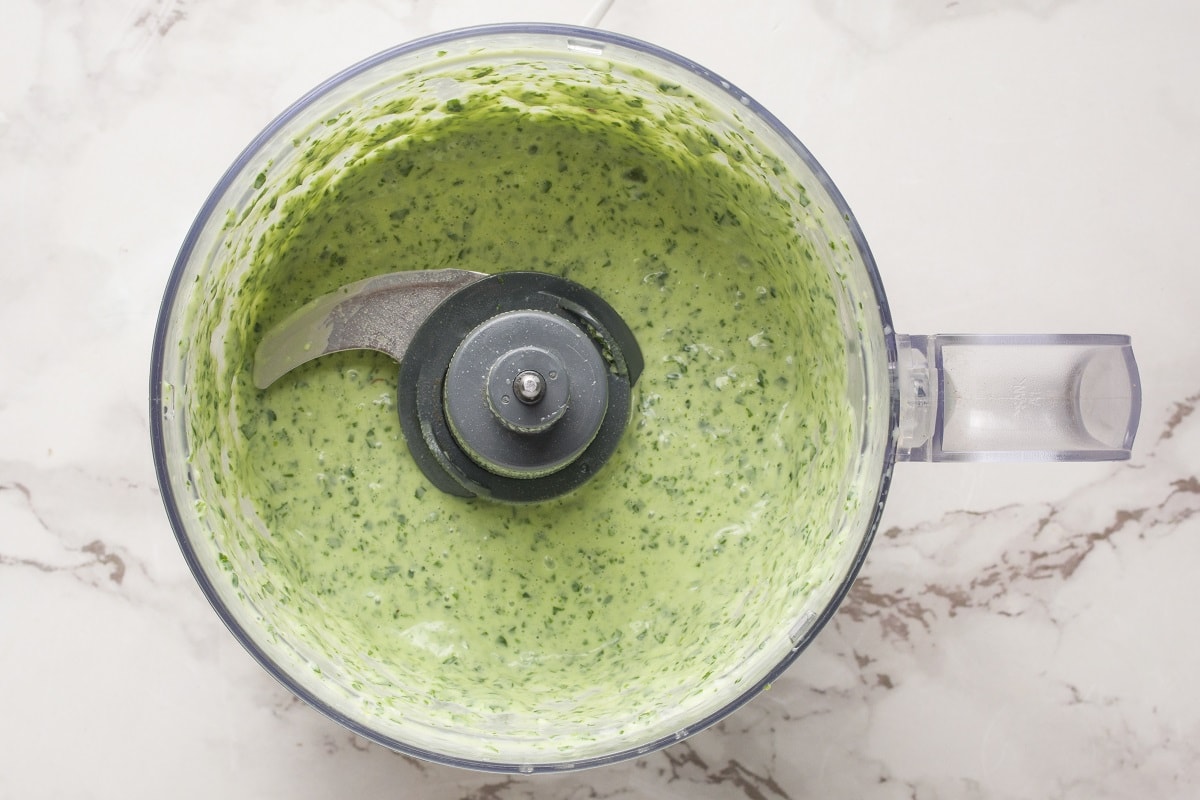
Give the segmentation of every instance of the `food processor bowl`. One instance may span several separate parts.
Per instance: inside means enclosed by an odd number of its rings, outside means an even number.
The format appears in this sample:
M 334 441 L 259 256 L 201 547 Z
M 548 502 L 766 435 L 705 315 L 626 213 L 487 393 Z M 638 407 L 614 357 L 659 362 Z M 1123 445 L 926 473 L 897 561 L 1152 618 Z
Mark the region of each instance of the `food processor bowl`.
M 170 523 L 198 584 L 235 637 L 287 690 L 362 737 L 422 759 L 478 769 L 523 773 L 583 768 L 631 758 L 674 743 L 720 720 L 769 686 L 812 641 L 848 591 L 875 533 L 897 456 L 934 459 L 927 443 L 956 391 L 942 379 L 939 344 L 896 336 L 871 250 L 845 201 L 809 151 L 780 121 L 738 88 L 689 59 L 619 34 L 557 25 L 499 25 L 442 33 L 376 55 L 323 83 L 280 115 L 239 156 L 204 203 L 170 274 L 154 340 L 150 389 L 154 458 Z M 528 269 L 570 277 L 613 305 L 645 353 L 645 373 L 633 376 L 628 425 L 612 456 L 581 487 L 543 503 L 448 495 L 409 467 L 396 415 L 396 365 L 379 356 L 325 355 L 258 389 L 252 379 L 256 349 L 285 313 L 376 274 L 449 268 L 492 274 Z M 1111 379 L 1086 380 L 1109 388 L 1116 412 L 1094 412 L 1128 453 L 1138 404 Z M 388 210 L 386 197 L 451 168 L 461 170 L 425 203 Z M 341 234 L 379 209 L 380 235 Z M 511 155 L 489 160 L 479 155 L 491 142 L 505 142 Z M 1131 356 L 1103 369 L 1108 376 L 1133 367 Z M 418 424 L 407 429 L 408 446 L 428 433 Z

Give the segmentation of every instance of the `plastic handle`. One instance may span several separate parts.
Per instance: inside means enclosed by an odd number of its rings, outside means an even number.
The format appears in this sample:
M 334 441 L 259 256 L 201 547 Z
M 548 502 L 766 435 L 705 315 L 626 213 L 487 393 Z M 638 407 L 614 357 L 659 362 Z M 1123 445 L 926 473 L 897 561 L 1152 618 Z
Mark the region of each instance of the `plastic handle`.
M 1139 421 L 1141 402 L 1140 378 L 1128 335 L 897 335 L 897 378 L 900 395 L 898 459 L 908 461 L 1099 461 L 1128 459 Z

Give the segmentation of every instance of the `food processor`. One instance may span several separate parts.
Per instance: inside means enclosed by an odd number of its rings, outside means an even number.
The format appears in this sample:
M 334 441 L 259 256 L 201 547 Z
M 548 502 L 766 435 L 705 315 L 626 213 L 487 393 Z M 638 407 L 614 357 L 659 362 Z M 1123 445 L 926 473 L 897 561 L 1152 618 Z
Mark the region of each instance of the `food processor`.
M 476 769 L 528 773 L 598 766 L 663 748 L 713 724 L 767 688 L 814 639 L 848 591 L 871 546 L 896 461 L 1087 461 L 1128 459 L 1140 412 L 1140 384 L 1126 335 L 905 335 L 895 332 L 877 266 L 850 208 L 814 157 L 779 120 L 736 87 L 689 59 L 623 35 L 567 25 L 484 26 L 436 35 L 378 54 L 326 81 L 281 114 L 238 157 L 201 208 L 169 277 L 154 342 L 150 386 L 153 453 L 168 517 L 197 582 L 235 638 L 287 689 L 359 736 L 422 759 Z

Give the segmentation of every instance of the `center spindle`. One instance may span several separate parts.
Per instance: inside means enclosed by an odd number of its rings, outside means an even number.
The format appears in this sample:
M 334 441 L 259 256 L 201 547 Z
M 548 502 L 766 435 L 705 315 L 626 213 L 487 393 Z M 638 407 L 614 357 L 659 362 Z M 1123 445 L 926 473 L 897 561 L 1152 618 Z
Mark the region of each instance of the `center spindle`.
M 513 390 L 518 400 L 528 405 L 537 404 L 545 394 L 546 385 L 545 378 L 539 373 L 533 370 L 525 370 L 518 374 L 513 383 Z

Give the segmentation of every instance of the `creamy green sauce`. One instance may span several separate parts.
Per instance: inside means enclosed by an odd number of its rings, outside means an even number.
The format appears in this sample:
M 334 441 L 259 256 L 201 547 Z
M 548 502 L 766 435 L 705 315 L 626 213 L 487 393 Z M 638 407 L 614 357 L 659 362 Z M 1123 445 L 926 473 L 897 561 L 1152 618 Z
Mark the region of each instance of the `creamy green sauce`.
M 192 309 L 201 342 L 190 411 L 199 473 L 211 472 L 222 500 L 204 513 L 257 520 L 250 529 L 231 526 L 211 543 L 236 590 L 259 610 L 269 631 L 326 680 L 362 697 L 359 713 L 395 724 L 499 731 L 533 751 L 569 749 L 585 738 L 621 734 L 635 745 L 652 721 L 729 694 L 729 684 L 752 679 L 737 667 L 783 637 L 832 574 L 823 558 L 847 500 L 839 486 L 853 449 L 848 422 L 845 345 L 824 260 L 831 245 L 796 221 L 807 201 L 802 188 L 770 186 L 762 179 L 779 171 L 731 135 L 706 132 L 695 101 L 690 113 L 653 111 L 620 87 L 553 85 L 532 96 L 511 81 L 475 81 L 483 87 L 460 99 L 419 109 L 400 102 L 372 129 L 338 118 L 296 148 L 304 154 L 280 176 L 268 169 L 256 183 L 262 193 L 230 228 L 268 218 L 259 235 L 230 245 L 223 278 L 236 274 L 236 291 L 207 287 L 226 319 L 201 302 Z M 306 301 L 353 281 L 386 272 L 447 267 L 489 272 L 533 269 L 567 277 L 596 291 L 621 313 L 639 340 L 647 366 L 634 392 L 632 418 L 616 454 L 588 484 L 566 497 L 533 506 L 449 497 L 430 486 L 410 459 L 395 412 L 397 364 L 367 350 L 326 356 L 295 370 L 264 392 L 252 387 L 250 362 L 260 334 Z

